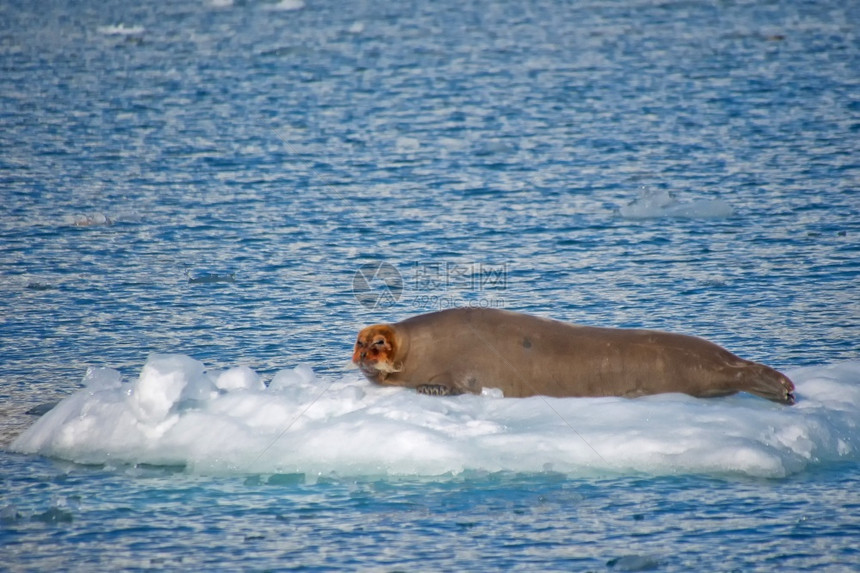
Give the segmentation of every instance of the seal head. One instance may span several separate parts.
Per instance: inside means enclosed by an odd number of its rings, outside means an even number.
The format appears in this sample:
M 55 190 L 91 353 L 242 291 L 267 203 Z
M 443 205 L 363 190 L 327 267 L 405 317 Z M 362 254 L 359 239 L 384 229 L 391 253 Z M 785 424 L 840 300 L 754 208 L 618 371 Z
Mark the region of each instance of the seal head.
M 392 326 L 384 324 L 378 324 L 364 328 L 359 332 L 352 357 L 352 362 L 357 365 L 364 375 L 370 380 L 379 384 L 384 384 L 389 375 L 400 370 L 395 364 L 395 358 L 400 348 L 395 330 Z

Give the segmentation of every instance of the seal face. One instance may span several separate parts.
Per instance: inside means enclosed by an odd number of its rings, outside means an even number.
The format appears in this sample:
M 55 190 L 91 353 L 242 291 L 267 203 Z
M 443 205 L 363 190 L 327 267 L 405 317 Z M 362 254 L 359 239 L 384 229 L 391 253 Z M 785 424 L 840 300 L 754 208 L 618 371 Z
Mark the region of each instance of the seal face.
M 681 392 L 700 397 L 724 396 L 739 392 L 748 392 L 784 404 L 794 404 L 794 385 L 786 376 L 769 367 L 742 359 L 716 344 L 693 336 L 657 331 L 588 327 L 497 309 L 457 308 L 416 316 L 398 323 L 367 326 L 359 332 L 351 359 L 371 382 L 383 385 L 410 387 L 423 394 L 445 396 L 466 393 L 480 394 L 484 388 L 499 388 L 507 398 L 543 395 L 556 397 L 609 396 L 633 397 L 668 392 Z
M 389 374 L 397 370 L 394 366 L 394 357 L 398 347 L 394 328 L 388 325 L 375 325 L 363 329 L 360 333 L 356 342 L 352 360 L 367 378 L 376 383 L 384 384 Z

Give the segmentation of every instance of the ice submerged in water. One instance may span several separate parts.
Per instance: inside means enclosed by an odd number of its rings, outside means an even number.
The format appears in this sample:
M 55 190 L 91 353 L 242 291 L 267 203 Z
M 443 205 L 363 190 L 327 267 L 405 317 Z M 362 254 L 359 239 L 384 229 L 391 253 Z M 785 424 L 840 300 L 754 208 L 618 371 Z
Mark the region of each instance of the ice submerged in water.
M 734 212 L 733 208 L 726 202 L 720 199 L 701 199 L 690 202 L 679 202 L 669 191 L 659 190 L 647 190 L 639 197 L 627 205 L 619 209 L 619 213 L 625 218 L 634 219 L 661 218 L 665 217 L 686 218 L 723 218 L 732 216 Z
M 51 456 L 82 463 L 178 465 L 197 473 L 303 473 L 309 476 L 441 475 L 469 470 L 527 472 L 556 471 L 575 475 L 612 472 L 737 474 L 778 478 L 824 462 L 860 459 L 860 361 L 787 371 L 797 385 L 798 404 L 789 408 L 744 394 L 718 399 L 698 399 L 676 393 L 638 398 L 544 398 L 502 399 L 495 393 L 442 398 L 419 395 L 409 389 L 372 386 L 357 372 L 335 380 L 318 376 L 306 365 L 278 372 L 267 385 L 252 369 L 241 366 L 218 372 L 207 371 L 202 363 L 183 355 L 152 355 L 134 382 L 122 382 L 119 372 L 106 368 L 89 369 L 84 379 L 85 388 L 62 401 L 13 442 L 13 451 Z

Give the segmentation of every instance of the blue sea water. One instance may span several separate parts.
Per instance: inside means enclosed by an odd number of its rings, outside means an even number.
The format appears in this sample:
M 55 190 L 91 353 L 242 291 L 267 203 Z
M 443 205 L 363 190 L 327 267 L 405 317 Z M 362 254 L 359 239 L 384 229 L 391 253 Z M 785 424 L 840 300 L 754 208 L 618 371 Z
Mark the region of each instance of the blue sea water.
M 9 570 L 278 569 L 471 570 L 860 570 L 860 4 L 846 0 L 805 1 L 376 2 L 290 1 L 65 2 L 0 2 L 0 564 Z M 356 330 L 367 324 L 467 304 L 502 307 L 586 324 L 662 329 L 697 334 L 790 374 L 798 384 L 798 405 L 787 409 L 746 395 L 707 401 L 672 395 L 641 399 L 517 400 L 467 396 L 440 400 L 372 387 L 347 366 Z

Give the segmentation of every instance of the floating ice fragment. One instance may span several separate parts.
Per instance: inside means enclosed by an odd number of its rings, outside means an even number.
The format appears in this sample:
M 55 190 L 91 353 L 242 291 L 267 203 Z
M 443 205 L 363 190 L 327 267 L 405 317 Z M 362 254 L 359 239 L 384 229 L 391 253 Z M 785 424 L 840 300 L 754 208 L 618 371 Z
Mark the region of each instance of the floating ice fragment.
M 281 0 L 278 2 L 265 5 L 265 9 L 275 11 L 290 11 L 299 10 L 305 7 L 305 2 L 302 0 Z
M 113 224 L 112 220 L 102 213 L 92 213 L 90 214 L 78 214 L 73 216 L 68 219 L 69 223 L 75 226 L 82 227 L 109 225 Z
M 834 461 L 860 460 L 860 361 L 787 371 L 797 385 L 798 403 L 790 408 L 745 395 L 705 400 L 675 393 L 641 398 L 500 398 L 497 393 L 440 398 L 420 395 L 411 390 L 370 384 L 357 372 L 335 379 L 320 378 L 306 365 L 278 372 L 266 389 L 253 369 L 242 366 L 207 375 L 202 364 L 184 355 L 152 355 L 134 383 L 121 384 L 118 373 L 109 369 L 90 369 L 85 378 L 85 388 L 60 402 L 13 442 L 11 450 L 52 456 L 88 463 L 143 463 L 180 465 L 193 472 L 338 474 L 343 475 L 438 475 L 469 471 L 558 472 L 565 473 L 592 472 L 701 473 L 781 477 Z
M 98 31 L 104 35 L 117 36 L 135 36 L 142 35 L 146 30 L 141 26 L 126 26 L 120 22 L 120 24 L 103 26 L 98 27 Z
M 619 208 L 619 212 L 624 218 L 637 219 L 673 217 L 678 218 L 723 218 L 732 216 L 734 212 L 733 208 L 726 202 L 720 199 L 700 199 L 690 202 L 679 202 L 670 192 L 662 190 L 647 190 L 639 197 L 627 205 Z

